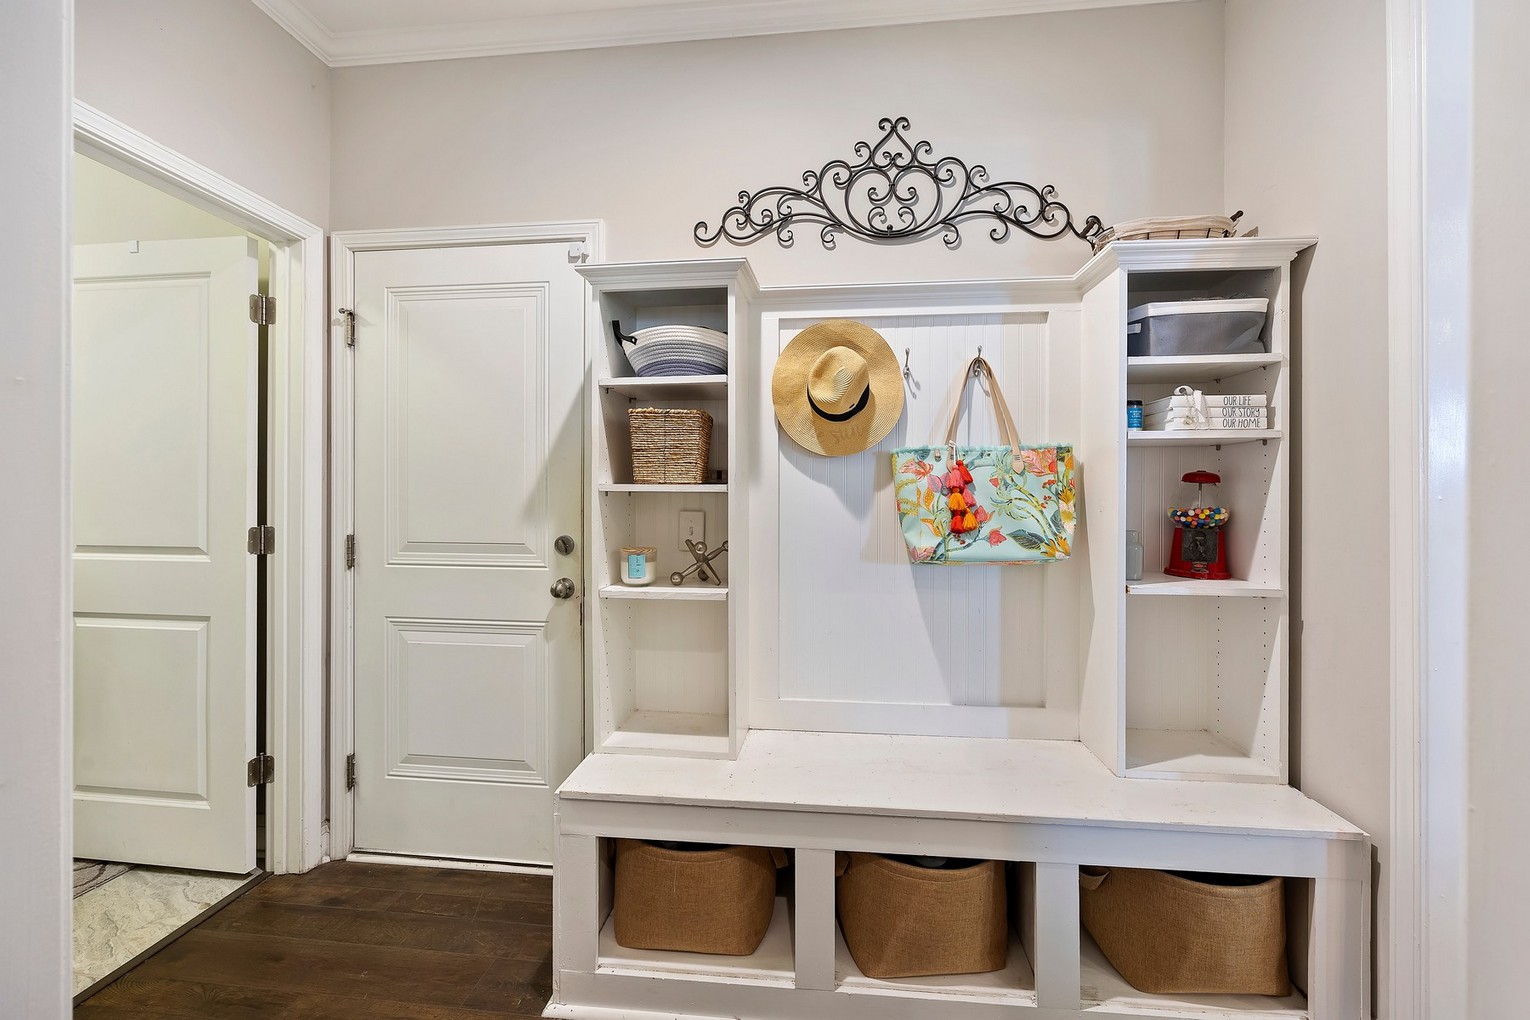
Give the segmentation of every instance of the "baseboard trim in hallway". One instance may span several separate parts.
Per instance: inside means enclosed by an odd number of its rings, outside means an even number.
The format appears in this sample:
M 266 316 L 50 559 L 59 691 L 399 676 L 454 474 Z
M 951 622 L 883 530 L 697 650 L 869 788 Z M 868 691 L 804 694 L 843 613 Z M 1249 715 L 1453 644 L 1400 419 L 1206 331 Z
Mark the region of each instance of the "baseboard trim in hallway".
M 531 875 L 552 877 L 552 865 L 516 864 L 499 862 L 414 856 L 364 851 L 353 851 L 344 859 L 349 862 L 378 864 L 411 867 L 424 867 Z

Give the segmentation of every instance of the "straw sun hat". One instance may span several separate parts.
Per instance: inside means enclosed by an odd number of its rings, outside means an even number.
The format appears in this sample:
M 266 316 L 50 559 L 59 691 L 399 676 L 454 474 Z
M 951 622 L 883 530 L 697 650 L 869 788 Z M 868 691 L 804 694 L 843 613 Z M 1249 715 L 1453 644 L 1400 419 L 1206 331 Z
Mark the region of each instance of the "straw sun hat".
M 897 357 L 880 334 L 858 321 L 838 319 L 819 322 L 798 333 L 780 354 L 774 369 L 772 384 L 774 410 L 782 428 L 790 438 L 808 451 L 828 456 L 852 454 L 873 447 L 892 430 L 902 414 L 904 399 L 903 383 Z

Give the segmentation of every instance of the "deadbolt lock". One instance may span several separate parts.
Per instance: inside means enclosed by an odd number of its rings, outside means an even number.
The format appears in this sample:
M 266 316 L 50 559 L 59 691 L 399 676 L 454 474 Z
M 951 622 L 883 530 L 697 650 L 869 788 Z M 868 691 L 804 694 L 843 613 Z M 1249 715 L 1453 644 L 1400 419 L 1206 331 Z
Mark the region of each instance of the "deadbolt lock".
M 570 535 L 560 535 L 555 539 L 554 546 L 556 551 L 562 555 L 569 555 L 575 550 L 575 541 Z

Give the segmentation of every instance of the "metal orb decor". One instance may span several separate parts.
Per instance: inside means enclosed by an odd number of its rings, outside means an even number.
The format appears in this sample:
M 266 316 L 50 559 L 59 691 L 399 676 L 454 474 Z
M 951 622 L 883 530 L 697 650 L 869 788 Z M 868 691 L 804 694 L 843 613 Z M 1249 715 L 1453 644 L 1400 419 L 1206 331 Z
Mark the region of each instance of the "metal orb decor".
M 1071 234 L 1090 244 L 1105 229 L 1100 219 L 1091 215 L 1078 225 L 1051 185 L 1037 186 L 1021 182 L 990 182 L 987 169 L 954 156 L 935 157 L 929 141 L 910 142 L 905 134 L 911 123 L 906 117 L 884 118 L 878 124 L 884 134 L 875 144 L 859 140 L 853 148 L 858 161 L 832 160 L 817 171 L 804 171 L 802 188 L 770 187 L 754 192 L 740 191 L 737 205 L 727 210 L 714 231 L 703 220 L 692 231 L 697 242 L 707 247 L 723 239 L 745 245 L 773 232 L 784 248 L 794 245 L 794 228 L 802 223 L 816 226 L 824 248 L 833 250 L 839 233 L 876 243 L 900 245 L 938 236 L 949 250 L 961 245 L 960 225 L 973 220 L 990 221 L 989 238 L 1002 243 L 1014 229 L 1044 240 Z

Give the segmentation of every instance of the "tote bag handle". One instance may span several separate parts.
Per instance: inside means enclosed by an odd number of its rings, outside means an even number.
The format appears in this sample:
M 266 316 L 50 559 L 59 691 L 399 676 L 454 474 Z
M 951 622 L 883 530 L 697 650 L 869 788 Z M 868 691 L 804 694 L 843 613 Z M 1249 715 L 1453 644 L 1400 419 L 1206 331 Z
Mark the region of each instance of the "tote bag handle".
M 982 376 L 987 380 L 989 393 L 995 405 L 995 411 L 1003 440 L 1010 447 L 1014 460 L 1019 461 L 1022 448 L 1017 430 L 1000 387 L 989 363 L 980 356 L 974 358 L 963 372 L 963 382 L 945 436 L 945 446 L 954 448 L 961 411 L 962 399 L 973 377 Z

